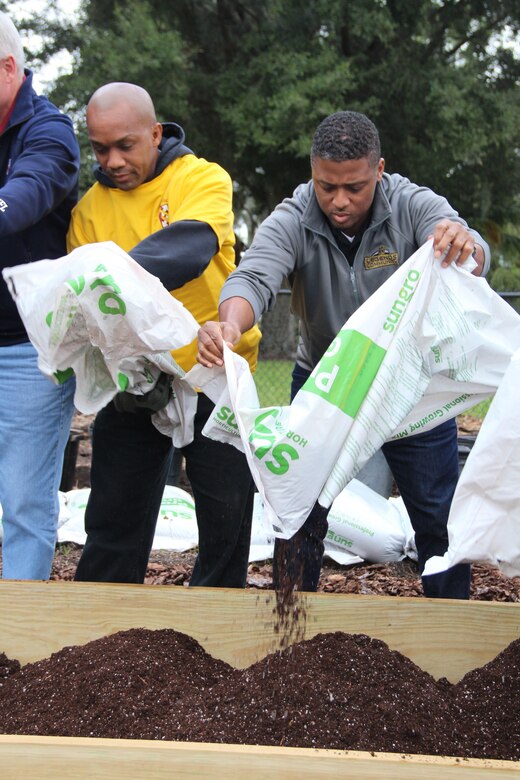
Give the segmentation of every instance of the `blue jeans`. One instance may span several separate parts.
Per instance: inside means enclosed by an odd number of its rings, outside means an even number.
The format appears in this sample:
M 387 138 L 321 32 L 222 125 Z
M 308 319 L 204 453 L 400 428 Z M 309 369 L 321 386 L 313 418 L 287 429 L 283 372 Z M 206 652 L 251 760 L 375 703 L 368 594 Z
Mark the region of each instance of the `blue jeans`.
M 171 439 L 161 434 L 155 427 L 147 410 L 139 410 L 134 413 L 118 412 L 111 403 L 97 414 L 94 425 L 91 473 L 91 491 L 85 514 L 86 543 L 75 574 L 75 580 L 142 583 L 144 579 L 163 493 L 171 463 L 172 451 Z M 245 587 L 247 575 L 254 493 L 252 479 L 245 455 L 233 446 L 217 442 L 202 435 L 202 429 L 215 405 L 204 395 L 199 393 L 193 442 L 182 449 L 188 478 L 193 492 L 199 535 L 199 546 L 190 586 Z
M 2 506 L 3 542 L 2 546 L 3 578 L 14 579 L 48 579 L 53 561 L 59 510 L 58 491 L 61 478 L 64 451 L 68 440 L 74 408 L 75 379 L 70 379 L 63 385 L 56 385 L 42 374 L 37 365 L 37 352 L 31 343 L 25 343 L 0 348 L 0 502 Z
M 452 419 L 427 432 L 383 444 L 382 451 L 393 474 L 414 528 L 420 573 L 427 559 L 433 555 L 443 555 L 448 547 L 447 524 L 451 503 L 459 475 L 459 469 L 456 421 Z M 324 547 L 323 541 L 327 531 L 327 510 L 316 504 L 302 527 L 290 540 L 275 540 L 273 582 L 275 587 L 279 587 L 283 577 L 292 577 L 298 590 L 317 590 Z M 424 596 L 469 599 L 471 572 L 469 564 L 459 564 L 442 573 L 422 578 Z M 311 373 L 296 364 L 291 389 L 292 399 Z

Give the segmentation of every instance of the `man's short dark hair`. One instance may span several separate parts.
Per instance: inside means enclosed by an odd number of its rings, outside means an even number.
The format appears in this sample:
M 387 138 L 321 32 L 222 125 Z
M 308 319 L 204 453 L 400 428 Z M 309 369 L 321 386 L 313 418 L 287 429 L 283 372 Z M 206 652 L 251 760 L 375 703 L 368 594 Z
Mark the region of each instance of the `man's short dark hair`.
M 355 160 L 369 157 L 371 162 L 376 166 L 381 156 L 380 138 L 377 129 L 371 120 L 363 114 L 352 111 L 343 111 L 328 115 L 319 125 L 314 136 L 311 149 L 311 163 L 317 158 L 338 162 L 346 160 Z

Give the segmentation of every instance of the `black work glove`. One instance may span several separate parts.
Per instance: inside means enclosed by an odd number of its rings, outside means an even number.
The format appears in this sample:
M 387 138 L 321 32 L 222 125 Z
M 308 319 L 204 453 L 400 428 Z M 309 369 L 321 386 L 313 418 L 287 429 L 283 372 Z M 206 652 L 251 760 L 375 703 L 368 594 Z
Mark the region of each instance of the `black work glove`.
M 172 394 L 171 378 L 168 374 L 161 372 L 154 387 L 149 392 L 142 395 L 138 395 L 128 392 L 121 392 L 116 395 L 113 400 L 115 409 L 119 412 L 134 413 L 138 411 L 145 411 L 151 414 L 164 408 L 168 403 Z

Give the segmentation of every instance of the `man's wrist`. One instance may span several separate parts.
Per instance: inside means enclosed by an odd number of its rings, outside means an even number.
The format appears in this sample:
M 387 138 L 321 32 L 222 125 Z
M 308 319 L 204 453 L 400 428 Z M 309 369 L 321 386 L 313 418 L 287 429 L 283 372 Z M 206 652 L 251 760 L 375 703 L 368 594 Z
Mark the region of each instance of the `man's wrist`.
M 473 275 L 480 276 L 484 274 L 484 270 L 486 262 L 486 258 L 484 249 L 480 244 L 475 243 L 473 251 L 471 256 L 478 266 L 472 271 Z

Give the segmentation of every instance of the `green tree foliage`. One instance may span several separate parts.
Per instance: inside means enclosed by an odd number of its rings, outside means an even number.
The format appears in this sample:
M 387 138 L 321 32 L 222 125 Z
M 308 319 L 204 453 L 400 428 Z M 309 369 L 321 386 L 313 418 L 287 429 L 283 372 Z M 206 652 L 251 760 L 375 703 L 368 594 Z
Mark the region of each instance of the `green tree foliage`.
M 512 267 L 506 268 L 502 267 L 495 270 L 492 277 L 492 284 L 495 289 L 504 292 L 520 292 L 520 267 Z
M 464 217 L 482 229 L 498 249 L 499 265 L 517 262 L 511 238 L 520 216 L 518 131 L 520 59 L 511 43 L 520 28 L 520 0 L 288 0 L 175 0 L 171 4 L 152 0 L 83 0 L 81 16 L 68 28 L 47 28 L 47 52 L 62 45 L 74 52 L 74 73 L 57 80 L 52 97 L 78 117 L 93 89 L 108 80 L 136 81 L 146 87 L 154 98 L 160 118 L 177 120 L 185 127 L 188 143 L 200 154 L 223 164 L 236 181 L 236 206 L 252 227 L 301 181 L 309 177 L 308 149 L 316 124 L 330 112 L 347 108 L 366 112 L 379 127 L 388 171 L 397 171 L 445 195 Z M 46 20 L 39 18 L 40 32 L 45 31 Z
M 507 224 L 499 228 L 495 225 L 489 225 L 485 235 L 493 237 L 494 255 L 489 281 L 494 289 L 503 292 L 520 292 L 520 225 Z M 515 301 L 515 308 L 520 312 L 520 295 Z

